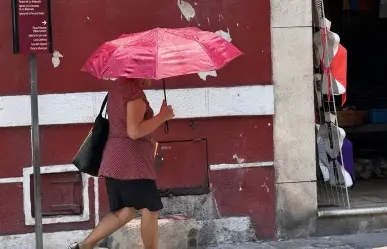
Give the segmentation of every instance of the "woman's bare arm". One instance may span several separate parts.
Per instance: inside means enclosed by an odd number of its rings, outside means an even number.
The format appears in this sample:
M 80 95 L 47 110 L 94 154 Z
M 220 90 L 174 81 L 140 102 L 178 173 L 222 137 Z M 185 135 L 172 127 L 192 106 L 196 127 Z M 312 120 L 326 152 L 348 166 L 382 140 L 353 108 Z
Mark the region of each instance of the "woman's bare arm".
M 150 134 L 156 130 L 161 124 L 165 122 L 161 117 L 162 116 L 157 115 L 153 118 L 148 120 L 144 120 L 144 116 L 146 111 L 146 106 L 145 102 L 141 99 L 137 99 L 132 101 L 128 101 L 126 107 L 127 111 L 126 115 L 127 117 L 127 133 L 129 137 L 133 139 L 137 139 L 145 136 Z
M 166 121 L 174 117 L 173 110 L 171 106 L 167 106 L 163 104 L 159 114 L 148 120 L 144 120 L 144 116 L 147 108 L 145 102 L 141 99 L 137 99 L 132 101 L 128 101 L 126 106 L 127 112 L 126 117 L 127 115 L 127 133 L 129 137 L 133 139 L 137 139 L 143 137 L 152 133 L 161 125 Z

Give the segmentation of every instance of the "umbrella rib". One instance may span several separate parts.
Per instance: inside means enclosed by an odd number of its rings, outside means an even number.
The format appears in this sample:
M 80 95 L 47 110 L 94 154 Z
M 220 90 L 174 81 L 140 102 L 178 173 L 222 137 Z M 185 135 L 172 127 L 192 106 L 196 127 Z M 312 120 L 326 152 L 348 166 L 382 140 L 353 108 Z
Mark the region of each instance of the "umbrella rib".
M 106 65 L 108 66 L 104 66 L 104 68 L 103 73 L 102 72 L 101 77 L 104 72 L 105 72 L 111 67 L 110 63 L 113 57 L 114 59 L 114 56 L 113 56 L 118 50 L 123 48 L 124 47 L 128 45 L 129 44 L 123 44 L 121 45 L 120 45 L 114 49 L 114 51 L 111 55 L 109 59 L 105 65 Z
M 111 55 L 109 59 L 103 68 L 101 75 L 101 78 L 102 76 L 110 67 L 111 58 L 113 58 L 113 56 L 117 51 L 118 50 L 127 45 L 129 44 L 126 43 L 124 44 L 122 44 L 118 46 L 114 49 L 114 51 Z M 123 38 L 118 38 L 118 40 L 120 39 L 124 40 L 128 37 L 121 37 Z M 111 41 L 109 42 L 111 42 L 115 41 L 113 40 Z M 145 36 L 145 35 L 146 34 L 142 35 Z M 136 32 L 135 34 L 137 34 Z M 106 66 L 107 65 L 109 66 Z
M 155 67 L 154 78 L 157 78 L 158 74 L 159 61 L 158 57 L 159 59 L 159 39 L 156 39 L 156 53 L 155 58 L 156 56 L 155 60 L 156 64 Z M 158 35 L 160 30 L 158 28 L 157 31 L 157 35 Z
M 203 49 L 211 60 L 215 68 L 217 67 L 217 66 L 212 57 L 208 52 L 206 48 L 199 42 L 198 41 L 199 44 Z
M 198 41 L 188 36 L 189 37 L 185 36 L 184 36 L 185 38 L 196 41 L 203 49 L 206 53 L 209 58 L 210 58 L 212 62 L 216 69 L 216 67 L 215 63 L 212 57 L 208 52 L 206 48 Z M 179 37 L 181 37 L 171 32 L 168 31 L 170 30 L 165 30 L 165 32 L 171 34 L 175 36 Z
M 105 65 L 104 68 L 103 72 L 101 74 L 101 78 L 105 72 L 109 69 L 111 65 L 110 64 L 111 58 L 113 58 L 113 56 L 117 51 L 118 49 L 122 48 L 122 45 L 118 46 L 118 47 L 114 49 L 114 51 L 111 55 L 109 59 Z

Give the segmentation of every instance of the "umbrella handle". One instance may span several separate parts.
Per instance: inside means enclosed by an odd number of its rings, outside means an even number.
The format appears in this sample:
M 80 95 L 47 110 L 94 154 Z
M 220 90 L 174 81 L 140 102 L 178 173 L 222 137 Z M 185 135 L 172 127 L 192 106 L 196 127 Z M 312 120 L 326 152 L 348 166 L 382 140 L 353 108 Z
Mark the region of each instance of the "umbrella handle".
M 164 94 L 164 100 L 167 105 L 166 89 L 166 86 L 165 81 L 166 80 L 162 79 L 163 90 Z
M 166 80 L 162 79 L 163 90 L 164 94 L 164 98 L 165 104 L 167 104 L 166 89 L 165 81 Z M 164 131 L 167 135 L 169 132 L 169 125 L 167 120 L 164 125 Z

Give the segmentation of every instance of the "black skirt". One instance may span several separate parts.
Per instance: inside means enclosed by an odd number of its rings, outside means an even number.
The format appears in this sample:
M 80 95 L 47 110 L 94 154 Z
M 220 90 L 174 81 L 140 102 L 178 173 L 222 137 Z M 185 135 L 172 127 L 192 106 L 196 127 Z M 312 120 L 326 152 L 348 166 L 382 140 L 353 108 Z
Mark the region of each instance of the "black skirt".
M 146 208 L 150 211 L 158 211 L 164 208 L 158 190 L 157 186 L 154 180 L 145 179 L 133 180 L 123 180 L 105 177 L 106 184 L 110 207 L 110 211 L 115 212 L 125 207 L 129 207 L 134 208 L 138 210 Z

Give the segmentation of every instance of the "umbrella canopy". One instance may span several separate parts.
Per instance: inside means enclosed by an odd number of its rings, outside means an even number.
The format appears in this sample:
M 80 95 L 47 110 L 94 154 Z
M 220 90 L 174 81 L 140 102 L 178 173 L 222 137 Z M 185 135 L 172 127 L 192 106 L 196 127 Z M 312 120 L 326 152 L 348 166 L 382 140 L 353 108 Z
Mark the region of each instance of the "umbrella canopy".
M 100 79 L 124 77 L 129 78 L 143 78 L 159 80 L 175 76 L 197 73 L 220 69 L 232 60 L 243 53 L 229 42 L 214 33 L 190 27 L 175 29 L 158 28 L 143 32 L 123 35 L 117 39 L 107 42 L 100 46 L 88 60 L 82 69 Z

